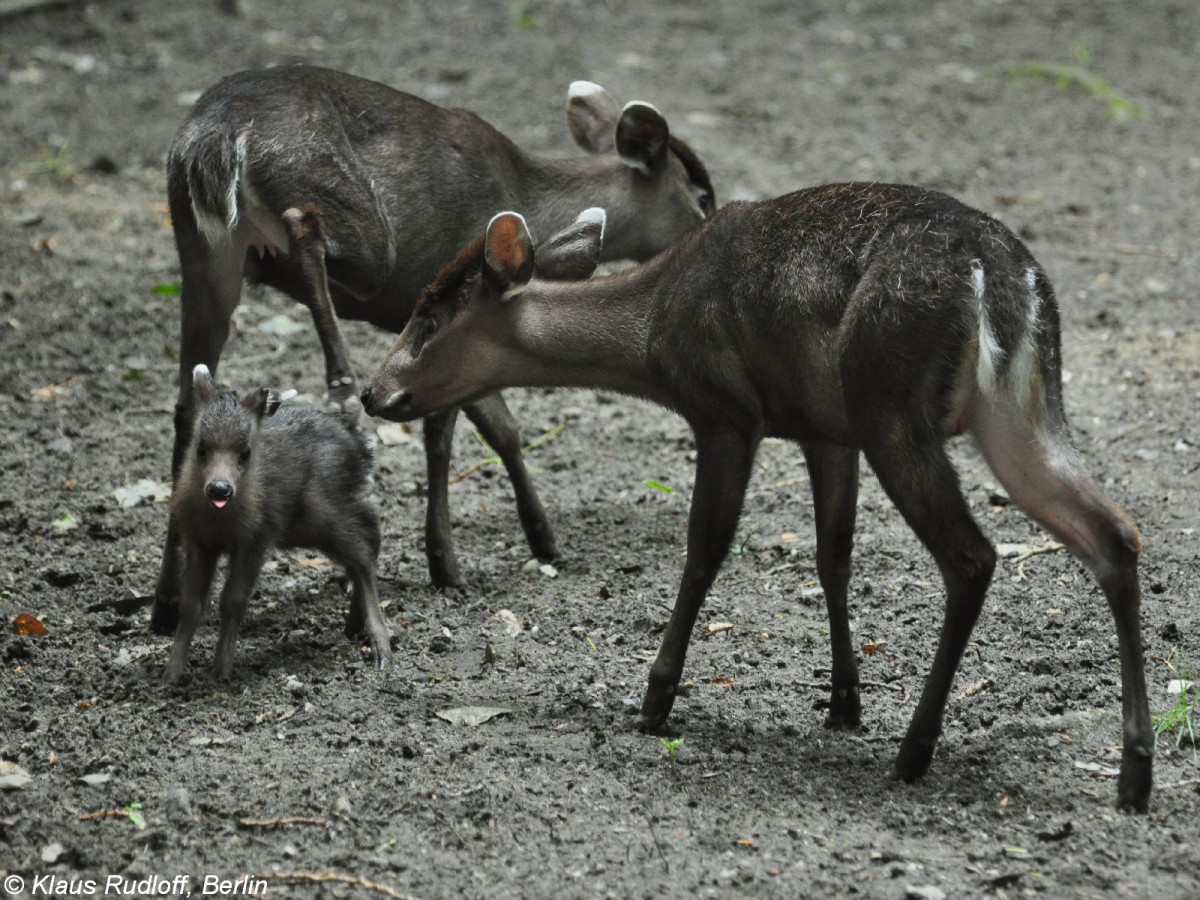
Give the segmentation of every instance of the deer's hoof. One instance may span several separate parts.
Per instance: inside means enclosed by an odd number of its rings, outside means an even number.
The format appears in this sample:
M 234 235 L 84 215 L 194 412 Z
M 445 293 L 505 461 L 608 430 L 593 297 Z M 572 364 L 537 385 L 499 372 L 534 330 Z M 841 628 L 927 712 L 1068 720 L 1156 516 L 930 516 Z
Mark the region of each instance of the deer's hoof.
M 910 783 L 922 777 L 928 770 L 931 764 L 934 751 L 934 744 L 910 740 L 907 736 L 902 743 L 895 765 L 895 774 L 898 779 Z
M 827 729 L 854 729 L 861 726 L 861 705 L 858 686 L 835 690 L 831 694 L 829 711 L 824 724 Z

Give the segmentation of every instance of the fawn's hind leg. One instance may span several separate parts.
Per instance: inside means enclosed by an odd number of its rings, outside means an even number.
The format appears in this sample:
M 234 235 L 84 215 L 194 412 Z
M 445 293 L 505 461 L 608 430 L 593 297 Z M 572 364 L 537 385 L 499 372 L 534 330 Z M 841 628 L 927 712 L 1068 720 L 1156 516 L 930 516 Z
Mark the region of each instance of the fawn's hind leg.
M 344 517 L 344 527 L 332 530 L 323 549 L 345 569 L 352 584 L 351 608 L 346 627 L 346 637 L 365 639 L 371 649 L 373 662 L 382 669 L 391 663 L 391 635 L 379 601 L 375 568 L 380 545 L 380 529 L 377 511 L 366 500 L 360 499 L 356 507 L 347 511 Z

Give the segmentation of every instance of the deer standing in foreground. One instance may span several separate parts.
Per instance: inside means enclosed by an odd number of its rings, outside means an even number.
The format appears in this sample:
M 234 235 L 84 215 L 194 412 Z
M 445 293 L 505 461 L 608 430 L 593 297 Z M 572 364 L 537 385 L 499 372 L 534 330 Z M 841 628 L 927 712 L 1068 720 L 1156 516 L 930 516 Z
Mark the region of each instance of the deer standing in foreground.
M 402 421 L 514 386 L 570 386 L 612 390 L 649 399 L 685 416 L 695 435 L 697 462 L 682 583 L 641 707 L 640 725 L 658 728 L 672 710 L 696 616 L 734 537 L 757 446 L 766 435 L 799 441 L 808 465 L 816 517 L 817 567 L 830 618 L 832 689 L 828 726 L 857 726 L 860 720 L 859 678 L 849 626 L 847 593 L 861 451 L 892 501 L 933 556 L 945 582 L 947 605 L 931 670 L 895 763 L 898 777 L 911 781 L 930 766 L 952 682 L 993 574 L 997 554 L 972 518 L 944 445 L 953 435 L 970 433 L 996 477 L 1019 506 L 1063 542 L 1097 579 L 1115 619 L 1122 681 L 1123 749 L 1118 804 L 1145 811 L 1150 797 L 1153 746 L 1140 633 L 1139 534 L 1134 524 L 1088 477 L 1070 440 L 1061 391 L 1060 328 L 1056 300 L 1046 274 L 1019 239 L 1003 225 L 943 194 L 908 186 L 849 184 L 808 189 L 766 202 L 730 204 L 658 257 L 623 273 L 574 283 L 534 276 L 557 269 L 576 278 L 594 266 L 602 243 L 604 211 L 590 210 L 535 253 L 524 220 L 513 212 L 494 217 L 483 238 L 458 257 L 427 292 L 362 398 L 367 413 Z
M 497 209 L 525 208 L 533 225 L 548 234 L 569 223 L 579 208 L 599 203 L 610 209 L 612 239 L 605 247 L 605 259 L 647 259 L 714 210 L 713 190 L 704 166 L 652 105 L 633 101 L 621 109 L 611 95 L 591 82 L 574 82 L 568 92 L 567 119 L 573 138 L 591 156 L 553 161 L 528 155 L 482 119 L 462 109 L 444 109 L 383 85 L 332 70 L 296 66 L 237 73 L 206 91 L 174 138 L 167 164 L 169 203 L 182 270 L 179 398 L 176 406 L 172 477 L 177 479 L 193 425 L 191 370 L 203 363 L 215 374 L 245 279 L 277 288 L 309 308 L 323 349 L 330 402 L 353 420 L 358 416 L 358 390 L 337 317 L 365 321 L 397 333 L 405 326 L 419 293 L 446 260 L 477 235 Z M 551 559 L 558 555 L 553 532 L 524 465 L 517 426 L 501 397 L 475 397 L 464 410 L 503 462 L 511 478 L 524 533 L 535 556 Z M 432 582 L 439 587 L 462 581 L 449 534 L 448 481 L 455 409 L 444 409 L 426 419 L 424 437 L 428 471 L 426 550 Z M 167 633 L 175 627 L 179 577 L 178 529 L 170 523 L 150 625 Z

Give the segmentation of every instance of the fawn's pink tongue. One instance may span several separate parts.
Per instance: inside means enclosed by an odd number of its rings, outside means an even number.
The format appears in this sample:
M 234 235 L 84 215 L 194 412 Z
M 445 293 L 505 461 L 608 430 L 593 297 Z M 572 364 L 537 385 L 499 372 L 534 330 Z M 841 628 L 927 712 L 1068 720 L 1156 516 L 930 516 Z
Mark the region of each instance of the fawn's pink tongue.
M 226 505 L 228 501 L 223 499 L 214 499 L 210 502 L 218 509 L 221 509 Z

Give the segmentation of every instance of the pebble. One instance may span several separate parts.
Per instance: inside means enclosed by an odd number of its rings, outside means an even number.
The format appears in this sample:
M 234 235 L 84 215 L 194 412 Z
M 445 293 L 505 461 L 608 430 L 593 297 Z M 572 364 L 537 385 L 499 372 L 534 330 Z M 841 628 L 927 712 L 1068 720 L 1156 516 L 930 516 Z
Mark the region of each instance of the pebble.
M 189 791 L 183 786 L 170 789 L 164 797 L 164 807 L 169 819 L 189 819 L 192 815 L 192 811 Z

